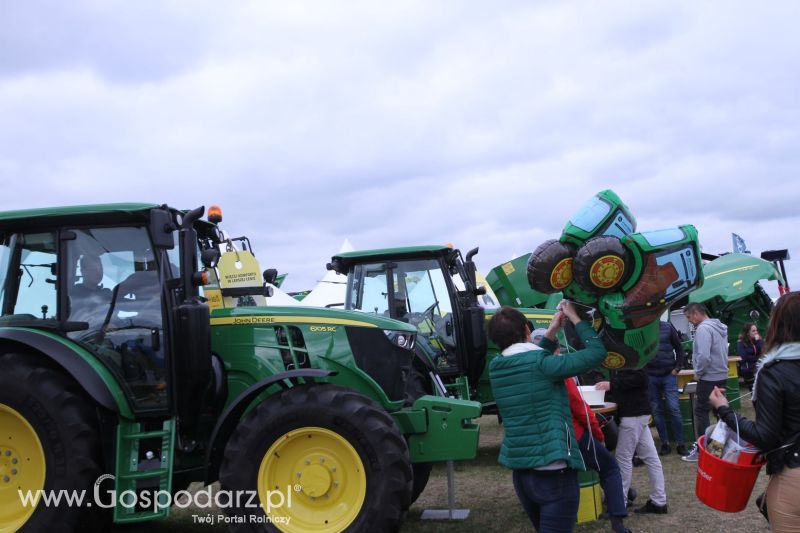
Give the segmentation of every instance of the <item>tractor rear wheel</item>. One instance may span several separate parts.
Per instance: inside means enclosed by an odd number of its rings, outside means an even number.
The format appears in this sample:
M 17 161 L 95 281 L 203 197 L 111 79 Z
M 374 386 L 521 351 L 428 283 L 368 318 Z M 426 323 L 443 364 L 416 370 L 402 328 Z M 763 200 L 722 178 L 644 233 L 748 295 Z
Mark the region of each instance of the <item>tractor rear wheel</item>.
M 101 471 L 97 461 L 100 456 L 96 419 L 90 406 L 73 381 L 55 369 L 48 366 L 40 366 L 36 356 L 11 353 L 0 354 L 0 531 L 14 531 L 21 528 L 32 531 L 73 531 L 83 518 L 86 509 L 76 505 L 68 505 L 63 499 L 60 505 L 34 505 L 23 503 L 20 494 L 36 496 L 38 491 L 85 491 L 85 499 L 91 498 L 91 487 Z
M 236 531 L 331 532 L 378 532 L 399 530 L 403 510 L 409 506 L 412 475 L 407 445 L 390 415 L 369 398 L 345 388 L 333 385 L 302 385 L 280 392 L 255 407 L 239 424 L 227 445 L 220 473 L 223 489 L 233 494 L 257 494 L 255 508 L 246 504 L 247 498 L 227 510 Z

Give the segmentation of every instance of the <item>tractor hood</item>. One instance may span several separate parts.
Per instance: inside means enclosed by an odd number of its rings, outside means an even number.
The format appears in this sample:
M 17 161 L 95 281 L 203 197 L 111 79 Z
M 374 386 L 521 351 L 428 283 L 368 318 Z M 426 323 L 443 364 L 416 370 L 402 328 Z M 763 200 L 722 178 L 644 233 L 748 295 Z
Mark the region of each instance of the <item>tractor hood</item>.
M 731 302 L 749 296 L 754 292 L 756 283 L 762 280 L 783 281 L 781 274 L 777 271 L 773 264 L 762 259 L 745 254 L 736 253 L 722 256 L 707 264 L 703 267 L 705 280 L 702 287 L 689 294 L 689 302 L 705 302 L 718 296 L 723 302 Z

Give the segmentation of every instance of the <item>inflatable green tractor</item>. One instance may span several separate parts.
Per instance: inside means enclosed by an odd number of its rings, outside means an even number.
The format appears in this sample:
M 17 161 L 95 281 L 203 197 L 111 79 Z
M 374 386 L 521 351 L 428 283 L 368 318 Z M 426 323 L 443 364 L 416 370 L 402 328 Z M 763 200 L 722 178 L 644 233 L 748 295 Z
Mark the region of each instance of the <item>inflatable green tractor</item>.
M 629 209 L 613 191 L 606 190 L 597 194 L 568 221 L 560 238 L 545 241 L 530 255 L 527 267 L 528 282 L 533 290 L 546 294 L 562 292 L 566 298 L 598 312 L 602 319 L 602 338 L 610 354 L 602 364 L 606 369 L 641 368 L 657 350 L 660 316 L 675 302 L 703 283 L 703 277 L 697 231 L 690 225 L 645 232 L 636 232 L 636 221 Z

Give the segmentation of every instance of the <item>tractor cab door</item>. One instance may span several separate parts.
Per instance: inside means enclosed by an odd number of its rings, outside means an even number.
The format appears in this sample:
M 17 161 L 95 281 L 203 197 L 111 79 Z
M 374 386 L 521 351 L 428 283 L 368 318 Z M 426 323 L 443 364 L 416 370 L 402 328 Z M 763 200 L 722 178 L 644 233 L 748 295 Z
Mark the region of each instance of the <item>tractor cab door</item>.
M 379 314 L 412 324 L 419 330 L 416 343 L 418 352 L 423 353 L 441 373 L 459 372 L 458 337 L 455 333 L 458 317 L 454 310 L 454 291 L 451 278 L 438 259 L 431 258 L 356 265 L 350 279 L 346 308 Z
M 165 411 L 169 408 L 167 351 L 168 345 L 164 336 L 164 290 L 158 262 L 146 227 L 131 227 L 76 228 L 62 231 L 63 299 L 64 316 L 67 321 L 87 323 L 88 328 L 67 333 L 69 337 L 81 343 L 96 354 L 118 377 L 120 382 L 126 389 L 134 409 L 139 412 Z

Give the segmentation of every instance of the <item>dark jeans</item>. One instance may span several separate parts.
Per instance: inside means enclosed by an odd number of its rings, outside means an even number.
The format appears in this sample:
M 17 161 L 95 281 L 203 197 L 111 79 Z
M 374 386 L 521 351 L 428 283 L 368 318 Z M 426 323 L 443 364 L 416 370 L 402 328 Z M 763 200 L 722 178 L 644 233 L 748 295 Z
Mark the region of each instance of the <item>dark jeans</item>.
M 714 381 L 708 381 L 700 379 L 697 383 L 694 411 L 695 421 L 695 433 L 696 437 L 704 435 L 706 430 L 709 425 L 709 397 L 715 386 L 722 388 L 726 388 L 726 380 Z
M 752 391 L 752 385 L 754 381 L 754 374 L 756 366 L 756 362 L 752 361 L 743 361 L 738 364 L 739 375 L 743 380 L 744 386 L 748 388 Z
M 669 442 L 668 434 L 662 400 L 662 394 L 665 399 L 667 412 L 670 418 L 674 443 L 680 444 L 684 443 L 682 423 L 679 401 L 679 395 L 677 385 L 677 377 L 670 373 L 664 376 L 657 376 L 649 375 L 649 397 L 655 425 L 662 444 Z
M 626 498 L 623 492 L 622 480 L 619 467 L 615 457 L 606 449 L 605 445 L 595 438 L 587 430 L 581 438 L 578 443 L 586 468 L 599 472 L 600 484 L 604 492 L 607 511 L 609 516 L 627 517 L 626 504 Z
M 522 505 L 529 517 L 535 529 L 540 533 L 571 533 L 577 520 L 577 513 L 579 505 L 579 487 L 576 471 L 569 469 L 558 471 L 540 471 L 531 469 L 513 470 L 513 481 L 515 490 Z

